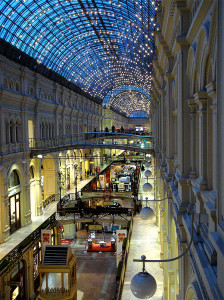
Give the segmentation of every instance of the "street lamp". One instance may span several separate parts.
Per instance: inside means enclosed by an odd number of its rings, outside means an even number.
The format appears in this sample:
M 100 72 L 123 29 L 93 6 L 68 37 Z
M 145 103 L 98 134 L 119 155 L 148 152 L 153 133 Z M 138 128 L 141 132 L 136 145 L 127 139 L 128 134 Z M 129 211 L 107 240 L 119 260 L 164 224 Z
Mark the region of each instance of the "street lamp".
M 142 254 L 141 259 L 143 263 L 143 268 L 142 272 L 140 272 L 133 277 L 131 283 L 131 290 L 133 294 L 134 294 L 136 298 L 143 299 L 151 298 L 155 293 L 157 289 L 157 284 L 155 278 L 145 270 L 145 260 L 146 258 L 144 254 L 143 256 Z
M 154 277 L 146 271 L 145 270 L 145 262 L 151 262 L 149 263 L 158 262 L 169 262 L 177 260 L 184 256 L 189 250 L 192 244 L 193 240 L 193 231 L 194 215 L 192 212 L 191 223 L 191 238 L 188 246 L 184 252 L 178 256 L 173 258 L 168 259 L 156 260 L 146 260 L 146 256 L 144 255 L 141 256 L 141 259 L 133 259 L 133 262 L 142 262 L 143 264 L 143 271 L 135 275 L 132 279 L 130 287 L 132 292 L 135 296 L 136 298 L 143 299 L 148 299 L 152 297 L 155 294 L 157 287 L 156 281 Z M 200 222 L 200 216 L 201 215 L 197 214 L 198 219 Z
M 145 164 L 145 168 L 146 166 L 147 168 L 151 166 L 151 162 L 147 161 Z
M 146 202 L 146 207 L 142 208 L 142 209 L 140 213 L 140 217 L 144 220 L 148 220 L 153 218 L 154 216 L 154 212 L 151 208 L 147 206 L 148 198 L 148 197 L 145 198 Z
M 152 176 L 152 172 L 150 170 L 146 170 L 144 174 L 145 176 L 146 178 L 147 176 L 147 180 L 149 176 L 150 178 Z
M 143 186 L 143 191 L 146 192 L 151 192 L 153 187 L 152 186 L 151 184 L 147 182 L 147 184 L 146 182 Z

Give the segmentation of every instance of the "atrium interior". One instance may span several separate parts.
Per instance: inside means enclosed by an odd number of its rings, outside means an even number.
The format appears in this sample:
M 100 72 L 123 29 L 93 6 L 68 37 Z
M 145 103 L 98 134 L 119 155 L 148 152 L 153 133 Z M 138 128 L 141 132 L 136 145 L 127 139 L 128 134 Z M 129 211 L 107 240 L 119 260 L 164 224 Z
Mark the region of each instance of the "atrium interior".
M 224 77 L 224 2 L 219 0 L 1 0 L 0 6 L 0 300 L 28 300 L 41 299 L 118 300 L 141 299 L 168 300 L 224 300 L 224 155 Z

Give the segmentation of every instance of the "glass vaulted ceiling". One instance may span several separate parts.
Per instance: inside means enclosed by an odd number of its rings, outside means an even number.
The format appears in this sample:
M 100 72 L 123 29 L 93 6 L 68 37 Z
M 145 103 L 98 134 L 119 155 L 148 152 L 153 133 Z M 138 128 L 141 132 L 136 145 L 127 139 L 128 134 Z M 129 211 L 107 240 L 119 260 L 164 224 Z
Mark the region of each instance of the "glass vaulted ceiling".
M 68 0 L 64 1 L 56 0 L 1 0 L 0 5 L 0 37 L 32 57 L 42 64 L 56 72 L 75 84 L 91 95 L 103 99 L 109 93 L 115 89 L 130 86 L 134 86 L 150 94 L 151 80 L 151 64 L 154 47 L 153 35 L 158 26 L 155 19 L 155 12 L 158 8 L 158 1 L 146 0 Z M 147 97 L 143 93 L 141 97 L 133 90 L 133 95 L 129 98 L 125 92 L 110 103 L 122 112 L 126 107 L 125 98 L 133 108 L 126 114 L 129 115 L 134 111 L 140 110 L 141 102 L 143 106 L 142 111 L 150 112 L 145 107 Z

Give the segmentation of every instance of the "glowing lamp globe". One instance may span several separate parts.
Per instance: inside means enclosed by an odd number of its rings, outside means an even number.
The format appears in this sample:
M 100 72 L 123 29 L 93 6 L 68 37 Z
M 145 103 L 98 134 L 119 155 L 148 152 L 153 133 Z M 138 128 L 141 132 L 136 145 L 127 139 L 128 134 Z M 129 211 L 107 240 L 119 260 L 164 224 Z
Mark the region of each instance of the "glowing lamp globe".
M 157 289 L 157 284 L 155 279 L 152 275 L 147 272 L 139 272 L 139 273 L 135 275 L 132 279 L 130 287 L 132 292 L 136 298 L 143 299 L 148 299 L 152 297 L 155 293 Z
M 147 177 L 151 177 L 152 176 L 152 172 L 150 170 L 146 170 L 144 174 L 146 178 Z
M 154 211 L 149 207 L 146 207 L 142 208 L 142 209 L 140 213 L 140 216 L 142 220 L 149 220 L 153 218 L 154 216 Z
M 143 190 L 144 192 L 148 192 L 152 191 L 152 185 L 149 183 L 145 183 L 143 186 Z
M 145 158 L 148 163 L 151 159 L 151 155 L 147 155 L 149 156 L 145 156 L 147 157 Z
M 146 168 L 150 167 L 151 164 L 152 163 L 147 161 L 145 164 L 145 167 L 148 167 Z

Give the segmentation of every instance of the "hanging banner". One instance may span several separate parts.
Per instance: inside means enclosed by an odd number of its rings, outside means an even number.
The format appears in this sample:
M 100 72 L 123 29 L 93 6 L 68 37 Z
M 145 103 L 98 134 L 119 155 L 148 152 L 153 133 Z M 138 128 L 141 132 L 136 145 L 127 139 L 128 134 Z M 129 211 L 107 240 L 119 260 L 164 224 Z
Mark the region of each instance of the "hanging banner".
M 105 188 L 105 176 L 103 175 L 99 175 L 99 180 L 100 188 Z
M 127 237 L 127 230 L 116 230 L 116 252 L 117 264 L 117 268 L 119 263 L 122 259 L 122 245 L 125 237 Z
M 103 192 L 103 196 L 105 201 L 110 201 L 111 197 L 111 190 L 106 190 L 104 191 Z
M 97 191 L 97 181 L 93 181 L 92 184 L 92 191 Z
M 41 246 L 42 256 L 42 260 L 44 259 L 44 255 L 45 247 L 46 245 L 50 245 L 52 244 L 51 231 L 52 230 L 47 230 L 41 229 Z
M 108 169 L 110 168 L 106 169 L 106 183 L 110 183 L 110 169 Z

